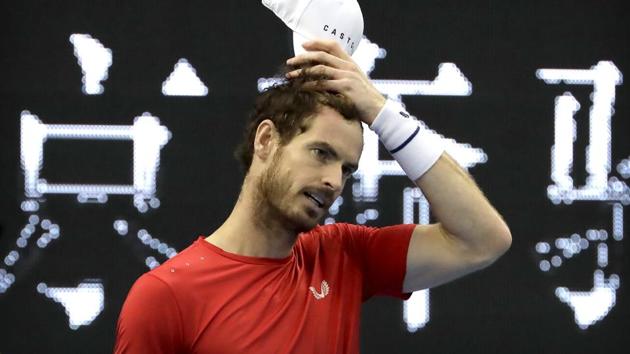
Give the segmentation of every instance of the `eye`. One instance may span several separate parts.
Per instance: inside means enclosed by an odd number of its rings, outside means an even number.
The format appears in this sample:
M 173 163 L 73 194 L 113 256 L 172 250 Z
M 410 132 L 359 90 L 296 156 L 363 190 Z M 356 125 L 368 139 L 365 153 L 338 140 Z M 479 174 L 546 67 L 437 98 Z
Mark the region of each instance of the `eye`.
M 312 148 L 311 151 L 313 155 L 317 158 L 321 160 L 326 160 L 329 156 L 330 154 L 326 150 L 319 148 Z

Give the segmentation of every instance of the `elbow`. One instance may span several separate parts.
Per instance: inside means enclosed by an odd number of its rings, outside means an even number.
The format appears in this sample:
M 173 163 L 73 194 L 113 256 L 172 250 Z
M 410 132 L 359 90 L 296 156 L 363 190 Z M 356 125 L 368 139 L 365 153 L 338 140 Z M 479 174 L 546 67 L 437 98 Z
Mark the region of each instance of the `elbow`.
M 502 255 L 507 252 L 510 248 L 512 244 L 512 237 L 511 232 L 508 226 L 506 225 L 505 224 L 504 229 L 500 234 L 499 236 L 500 242 L 500 255 Z
M 508 226 L 504 222 L 496 230 L 490 233 L 491 235 L 488 239 L 492 240 L 488 248 L 490 253 L 489 256 L 493 261 L 497 259 L 507 252 L 510 248 L 512 244 L 512 237 L 511 232 Z
M 486 232 L 484 236 L 485 242 L 478 249 L 478 260 L 482 267 L 485 267 L 493 263 L 510 249 L 512 242 L 512 238 L 511 233 L 507 225 L 502 225 L 501 227 L 497 227 L 495 230 Z

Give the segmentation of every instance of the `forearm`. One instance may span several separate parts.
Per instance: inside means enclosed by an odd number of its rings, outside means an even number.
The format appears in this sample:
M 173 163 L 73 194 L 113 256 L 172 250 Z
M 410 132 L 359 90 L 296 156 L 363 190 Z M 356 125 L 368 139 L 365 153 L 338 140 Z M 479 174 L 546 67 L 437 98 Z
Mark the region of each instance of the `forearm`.
M 475 250 L 490 256 L 504 253 L 511 244 L 511 235 L 508 227 L 499 214 L 490 203 L 467 172 L 460 167 L 454 159 L 444 152 L 433 166 L 419 178 L 415 180 L 416 185 L 420 188 L 429 202 L 434 215 L 448 234 Z
M 511 237 L 508 227 L 477 186 L 473 180 L 443 149 L 443 143 L 438 135 L 431 133 L 425 128 L 421 127 L 400 105 L 392 101 L 387 101 L 369 127 L 378 134 L 382 143 L 399 163 L 405 172 L 423 192 L 430 204 L 433 212 L 440 223 L 446 235 L 451 237 L 462 246 L 470 249 L 483 258 L 491 259 L 505 252 L 511 243 Z

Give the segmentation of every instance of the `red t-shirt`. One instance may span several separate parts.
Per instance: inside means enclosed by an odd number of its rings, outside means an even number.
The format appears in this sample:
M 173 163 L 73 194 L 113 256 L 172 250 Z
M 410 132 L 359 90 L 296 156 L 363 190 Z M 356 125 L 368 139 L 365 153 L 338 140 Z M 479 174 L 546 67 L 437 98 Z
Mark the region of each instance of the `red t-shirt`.
M 318 227 L 299 236 L 290 256 L 280 259 L 249 257 L 226 252 L 200 238 L 190 246 L 162 265 L 141 276 L 132 287 L 123 306 L 118 322 L 115 353 L 259 353 L 263 354 L 284 353 L 341 353 L 350 354 L 359 352 L 359 337 L 360 311 L 362 302 L 375 295 L 387 295 L 406 299 L 411 295 L 401 293 L 405 274 L 408 244 L 414 225 L 401 225 L 378 228 L 345 224 L 334 224 Z

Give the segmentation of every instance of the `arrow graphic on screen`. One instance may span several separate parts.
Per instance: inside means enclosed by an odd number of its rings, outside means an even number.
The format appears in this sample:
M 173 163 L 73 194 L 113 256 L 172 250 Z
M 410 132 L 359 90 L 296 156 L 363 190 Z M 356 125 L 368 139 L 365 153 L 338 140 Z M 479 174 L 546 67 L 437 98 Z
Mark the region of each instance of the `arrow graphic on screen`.
M 567 304 L 573 309 L 576 322 L 581 329 L 586 329 L 591 325 L 605 317 L 615 304 L 616 298 L 616 290 L 619 286 L 619 276 L 613 275 L 608 279 L 604 279 L 604 273 L 600 270 L 594 271 L 594 285 L 591 291 L 570 291 L 564 287 L 558 287 L 555 292 L 556 296 L 563 302 Z

